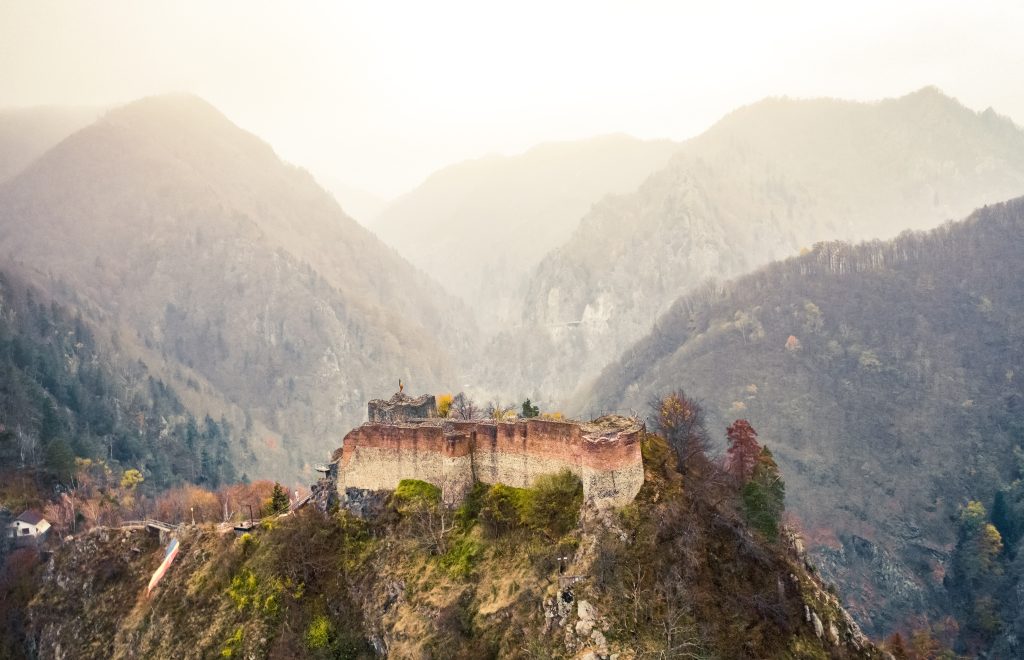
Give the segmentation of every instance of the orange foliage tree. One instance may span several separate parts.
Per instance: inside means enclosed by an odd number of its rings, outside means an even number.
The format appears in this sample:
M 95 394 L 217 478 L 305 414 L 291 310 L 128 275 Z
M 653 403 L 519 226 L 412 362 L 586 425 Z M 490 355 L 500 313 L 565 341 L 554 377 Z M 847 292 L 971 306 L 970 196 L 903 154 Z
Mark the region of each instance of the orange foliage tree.
M 757 440 L 757 433 L 746 419 L 738 419 L 727 428 L 727 436 L 729 443 L 726 460 L 726 469 L 737 481 L 744 483 L 750 479 L 758 463 L 761 452 L 761 447 Z

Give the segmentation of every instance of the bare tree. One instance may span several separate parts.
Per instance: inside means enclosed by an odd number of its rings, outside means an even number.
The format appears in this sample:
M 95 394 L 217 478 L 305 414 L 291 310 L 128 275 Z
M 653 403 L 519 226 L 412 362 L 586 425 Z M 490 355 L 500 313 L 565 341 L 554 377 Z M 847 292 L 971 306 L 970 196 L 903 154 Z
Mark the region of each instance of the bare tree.
M 400 509 L 409 521 L 412 534 L 424 544 L 429 552 L 442 555 L 448 548 L 447 542 L 450 535 L 455 530 L 456 490 L 446 476 L 438 486 L 441 493 L 439 500 L 423 498 L 415 498 L 404 504 Z
M 34 467 L 38 465 L 38 440 L 34 434 L 24 432 L 20 424 L 15 427 L 15 434 L 18 440 L 21 467 L 31 466 Z
M 675 451 L 680 462 L 680 467 L 687 467 L 699 456 L 705 456 L 708 445 L 704 409 L 698 401 L 687 396 L 681 388 L 650 402 L 653 426 Z
M 480 411 L 473 400 L 464 393 L 460 391 L 452 400 L 450 416 L 462 420 L 473 420 L 480 418 Z

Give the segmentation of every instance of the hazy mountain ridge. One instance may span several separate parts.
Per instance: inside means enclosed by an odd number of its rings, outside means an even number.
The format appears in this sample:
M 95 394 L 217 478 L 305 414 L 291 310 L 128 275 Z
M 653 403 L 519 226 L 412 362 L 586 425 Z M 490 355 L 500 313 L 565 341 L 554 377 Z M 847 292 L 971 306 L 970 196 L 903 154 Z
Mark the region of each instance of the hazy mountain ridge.
M 48 150 L 66 137 L 95 120 L 102 112 L 96 108 L 51 106 L 0 109 L 0 182 L 15 176 Z
M 683 144 L 666 168 L 650 176 L 635 193 L 601 202 L 582 221 L 571 239 L 544 258 L 531 277 L 523 304 L 522 325 L 495 339 L 490 354 L 515 356 L 495 366 L 480 380 L 495 380 L 509 391 L 530 393 L 556 405 L 597 374 L 603 358 L 640 337 L 676 297 L 711 277 L 730 278 L 822 240 L 888 237 L 906 228 L 928 228 L 987 203 L 1024 193 L 1024 132 L 993 112 L 976 113 L 930 88 L 903 97 L 870 104 L 828 100 L 802 101 L 772 98 L 733 112 L 702 135 Z
M 58 146 L 0 189 L 0 249 L 41 287 L 70 291 L 67 301 L 103 317 L 109 328 L 126 327 L 142 356 L 192 368 L 204 375 L 221 395 L 276 432 L 259 459 L 264 470 L 286 450 L 294 470 L 333 447 L 339 430 L 361 421 L 367 395 L 388 390 L 400 376 L 426 389 L 451 380 L 449 356 L 472 339 L 472 324 L 463 319 L 459 303 L 445 300 L 439 289 L 345 214 L 307 173 L 282 163 L 265 143 L 239 129 L 202 100 L 187 95 L 149 98 L 113 111 Z
M 978 210 L 970 219 L 925 233 L 907 233 L 894 240 L 856 245 L 832 242 L 817 245 L 812 253 L 770 265 L 724 286 L 708 286 L 677 300 L 650 333 L 606 368 L 592 390 L 576 399 L 578 408 L 641 408 L 656 394 L 681 385 L 703 397 L 715 428 L 737 417 L 750 418 L 786 473 L 791 508 L 807 523 L 812 555 L 825 574 L 839 584 L 845 603 L 875 635 L 917 613 L 943 614 L 951 607 L 941 577 L 949 571 L 958 507 L 968 498 L 991 503 L 994 491 L 1018 478 L 1012 457 L 1024 438 L 1020 415 L 1024 398 L 1019 376 L 1024 364 L 1024 270 L 1024 202 L 1024 198 Z
M 518 313 L 513 304 L 527 275 L 549 249 L 566 240 L 591 206 L 606 195 L 631 191 L 648 175 L 664 165 L 678 145 L 668 141 L 642 141 L 623 135 L 609 135 L 588 140 L 541 144 L 518 156 L 490 156 L 453 165 L 431 175 L 422 185 L 391 203 L 371 227 L 400 253 L 473 306 L 482 325 L 490 331 L 499 328 Z

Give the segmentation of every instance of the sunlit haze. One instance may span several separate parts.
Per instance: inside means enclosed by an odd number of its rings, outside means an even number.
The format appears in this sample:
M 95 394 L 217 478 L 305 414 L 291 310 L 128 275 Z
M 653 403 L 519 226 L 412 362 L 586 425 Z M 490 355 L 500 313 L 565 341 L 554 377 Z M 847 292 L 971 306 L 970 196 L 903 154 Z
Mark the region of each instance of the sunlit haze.
M 759 3 L 605 2 L 523 2 L 501 5 L 476 2 L 387 3 L 141 2 L 127 0 L 80 3 L 43 1 L 2 3 L 0 12 L 0 107 L 52 104 L 109 105 L 169 91 L 190 91 L 210 101 L 238 124 L 268 140 L 283 157 L 321 176 L 389 197 L 408 190 L 440 166 L 493 152 L 514 154 L 540 142 L 623 132 L 639 137 L 684 139 L 701 131 L 727 111 L 766 96 L 830 96 L 862 100 L 897 96 L 931 84 L 978 110 L 989 106 L 1016 119 L 1023 117 L 1024 5 L 1018 2 L 866 2 L 842 4 L 798 1 Z

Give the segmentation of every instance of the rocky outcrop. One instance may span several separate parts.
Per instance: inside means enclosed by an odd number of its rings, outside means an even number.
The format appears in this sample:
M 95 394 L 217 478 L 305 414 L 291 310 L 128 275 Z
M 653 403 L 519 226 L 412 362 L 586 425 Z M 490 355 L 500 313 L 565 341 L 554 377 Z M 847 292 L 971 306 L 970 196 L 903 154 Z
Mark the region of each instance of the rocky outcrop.
M 389 400 L 375 399 L 368 402 L 368 420 L 372 423 L 395 423 L 437 417 L 435 396 L 428 394 L 413 398 L 398 391 Z

